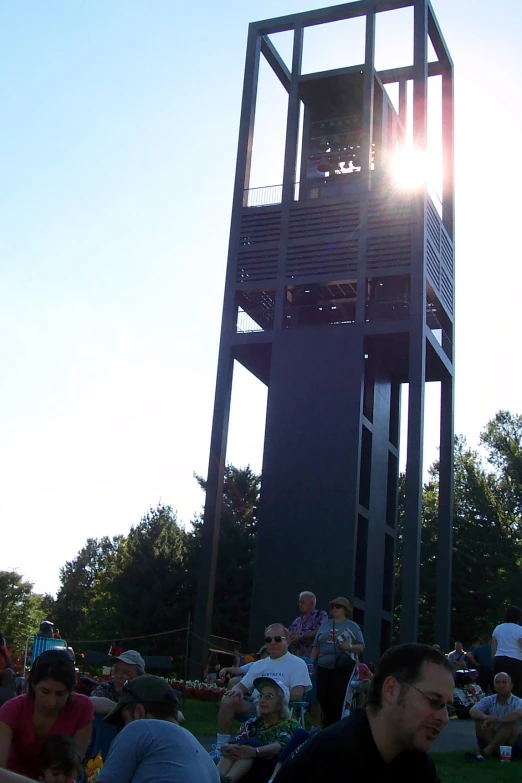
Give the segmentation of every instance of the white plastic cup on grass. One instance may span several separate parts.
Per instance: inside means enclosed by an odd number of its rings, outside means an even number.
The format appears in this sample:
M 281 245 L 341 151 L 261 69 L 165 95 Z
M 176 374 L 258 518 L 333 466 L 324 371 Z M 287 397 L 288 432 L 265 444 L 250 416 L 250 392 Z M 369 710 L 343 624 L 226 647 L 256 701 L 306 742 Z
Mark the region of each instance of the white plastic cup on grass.
M 501 763 L 511 762 L 512 751 L 512 747 L 510 746 L 501 745 L 499 751 L 500 749 L 500 759 Z

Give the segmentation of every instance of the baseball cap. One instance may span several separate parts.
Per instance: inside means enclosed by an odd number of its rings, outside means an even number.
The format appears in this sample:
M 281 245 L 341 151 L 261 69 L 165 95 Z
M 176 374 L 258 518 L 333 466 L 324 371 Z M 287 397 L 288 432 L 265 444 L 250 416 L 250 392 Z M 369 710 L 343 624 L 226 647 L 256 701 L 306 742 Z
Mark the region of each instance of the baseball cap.
M 120 714 L 123 707 L 143 703 L 159 704 L 163 703 L 179 704 L 179 697 L 167 681 L 154 675 L 141 675 L 124 685 L 117 704 L 112 711 L 105 716 L 104 722 L 120 724 L 121 720 Z
M 117 656 L 113 656 L 110 660 L 111 664 L 115 663 L 116 661 L 120 661 L 126 664 L 131 665 L 135 665 L 139 666 L 143 670 L 145 670 L 145 662 L 143 658 L 137 651 L 133 650 L 128 650 Z
M 255 679 L 253 683 L 255 688 L 259 691 L 261 687 L 268 685 L 275 686 L 281 690 L 283 694 L 283 702 L 288 704 L 290 697 L 290 692 L 287 686 L 283 684 L 283 682 L 277 679 L 273 678 L 269 676 L 260 676 Z

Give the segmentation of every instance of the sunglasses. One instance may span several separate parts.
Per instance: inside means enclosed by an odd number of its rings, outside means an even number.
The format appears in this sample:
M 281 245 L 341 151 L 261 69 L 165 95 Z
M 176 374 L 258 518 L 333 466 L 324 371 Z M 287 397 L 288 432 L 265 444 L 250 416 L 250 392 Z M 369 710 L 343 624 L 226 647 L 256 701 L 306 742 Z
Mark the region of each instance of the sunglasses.
M 269 644 L 273 642 L 272 641 L 276 643 L 280 643 L 281 641 L 286 639 L 286 636 L 276 635 L 272 637 L 268 636 L 267 635 L 264 639 L 265 644 Z
M 343 605 L 337 603 L 333 603 L 329 605 L 331 609 L 335 608 L 336 609 L 345 609 L 347 608 Z

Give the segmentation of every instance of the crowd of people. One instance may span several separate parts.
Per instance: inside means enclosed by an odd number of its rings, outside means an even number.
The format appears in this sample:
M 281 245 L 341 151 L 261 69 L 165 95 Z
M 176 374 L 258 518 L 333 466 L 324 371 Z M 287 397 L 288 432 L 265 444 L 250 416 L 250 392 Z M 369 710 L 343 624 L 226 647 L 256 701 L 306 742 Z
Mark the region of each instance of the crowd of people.
M 210 754 L 184 726 L 177 693 L 166 680 L 146 673 L 144 659 L 137 650 L 124 650 L 118 640 L 111 647 L 112 678 L 98 684 L 88 697 L 77 692 L 74 658 L 66 648 L 45 650 L 32 663 L 24 693 L 9 697 L 0 708 L 0 783 L 40 780 L 46 783 L 71 783 L 82 778 L 84 758 L 93 758 L 105 741 L 98 783 L 143 783 L 147 781 L 183 783 L 267 783 L 275 777 L 277 783 L 318 781 L 349 768 L 354 779 L 437 781 L 435 769 L 427 751 L 453 715 L 455 674 L 467 669 L 477 670 L 484 696 L 468 712 L 475 725 L 478 753 L 465 754 L 469 761 L 480 762 L 500 754 L 500 748 L 511 747 L 512 757 L 522 757 L 520 725 L 522 718 L 522 610 L 511 606 L 491 636 L 475 637 L 467 649 L 456 639 L 454 649 L 444 655 L 438 645 L 404 644 L 387 651 L 374 669 L 360 661 L 366 647 L 360 626 L 353 621 L 350 601 L 341 595 L 329 602 L 328 613 L 317 608 L 315 594 L 304 590 L 298 597 L 299 615 L 287 626 L 276 621 L 266 627 L 262 646 L 249 660 L 236 649 L 231 666 L 222 667 L 215 652 L 208 662 L 207 679 L 229 684 L 218 709 L 216 742 Z M 11 655 L 0 633 L 0 689 L 14 680 Z M 305 730 L 303 716 L 306 710 L 310 717 Z

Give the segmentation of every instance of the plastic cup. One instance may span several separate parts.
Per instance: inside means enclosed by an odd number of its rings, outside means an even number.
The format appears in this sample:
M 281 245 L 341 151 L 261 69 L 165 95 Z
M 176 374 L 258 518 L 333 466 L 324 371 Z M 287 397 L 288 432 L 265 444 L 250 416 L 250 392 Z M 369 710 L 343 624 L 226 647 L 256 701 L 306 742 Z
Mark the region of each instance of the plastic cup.
M 512 751 L 512 747 L 510 746 L 500 746 L 499 751 L 500 749 L 500 759 L 501 763 L 506 763 L 511 761 Z

